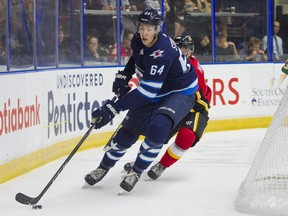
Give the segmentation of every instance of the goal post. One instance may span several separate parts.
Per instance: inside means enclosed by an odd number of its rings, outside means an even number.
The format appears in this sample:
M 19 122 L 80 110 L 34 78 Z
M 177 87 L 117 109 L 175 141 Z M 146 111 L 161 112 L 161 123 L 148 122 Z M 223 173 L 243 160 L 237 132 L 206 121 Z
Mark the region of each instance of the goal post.
M 235 208 L 239 211 L 252 214 L 275 216 L 275 215 L 288 216 L 288 88 L 287 88 L 271 122 L 254 160 L 246 177 L 240 187 L 235 202 Z

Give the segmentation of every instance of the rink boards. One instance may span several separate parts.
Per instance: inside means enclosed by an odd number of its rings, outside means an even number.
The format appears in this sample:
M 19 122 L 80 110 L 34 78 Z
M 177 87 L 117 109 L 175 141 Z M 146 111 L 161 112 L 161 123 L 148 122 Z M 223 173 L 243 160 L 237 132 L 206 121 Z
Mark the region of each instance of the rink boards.
M 88 68 L 86 69 L 78 69 L 29 72 L 25 73 L 0 76 L 2 90 L 0 94 L 0 148 L 0 183 L 4 182 L 39 166 L 70 153 L 80 139 L 89 128 L 91 111 L 102 105 L 105 100 L 114 97 L 111 88 L 115 75 L 119 68 Z M 210 120 L 207 131 L 233 130 L 247 128 L 267 127 L 279 104 L 288 82 L 281 72 L 282 64 L 264 63 L 266 64 L 233 64 L 203 65 L 208 84 L 213 91 L 210 112 Z M 99 130 L 95 130 L 88 138 L 81 148 L 81 150 L 104 145 L 126 114 L 122 113 L 114 119 L 111 124 Z

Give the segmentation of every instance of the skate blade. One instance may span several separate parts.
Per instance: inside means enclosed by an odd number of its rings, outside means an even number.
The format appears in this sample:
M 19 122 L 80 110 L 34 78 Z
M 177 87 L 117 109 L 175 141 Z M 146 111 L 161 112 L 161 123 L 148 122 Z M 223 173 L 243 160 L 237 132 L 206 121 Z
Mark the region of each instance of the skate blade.
M 121 188 L 118 192 L 118 194 L 119 196 L 123 195 L 128 194 L 128 192 Z
M 143 173 L 144 182 L 145 181 L 149 181 L 147 182 L 152 181 L 156 181 L 154 180 L 147 175 L 149 174 L 145 173 L 146 174 Z
M 145 182 L 153 181 L 155 180 L 153 180 L 149 177 L 145 178 L 144 179 Z
M 83 189 L 93 187 L 90 185 L 86 182 L 85 182 L 82 187 Z

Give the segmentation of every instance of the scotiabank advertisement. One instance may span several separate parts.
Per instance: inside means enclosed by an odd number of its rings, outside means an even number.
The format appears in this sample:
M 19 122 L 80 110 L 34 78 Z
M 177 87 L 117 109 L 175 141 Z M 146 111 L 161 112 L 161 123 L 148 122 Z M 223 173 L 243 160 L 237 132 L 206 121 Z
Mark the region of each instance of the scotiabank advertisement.
M 121 68 L 91 68 L 89 69 L 80 69 L 23 73 L 0 76 L 1 87 L 0 98 L 0 149 L 0 165 L 35 151 L 63 141 L 82 136 L 90 126 L 91 112 L 113 97 L 112 86 L 116 72 Z M 236 64 L 230 65 L 226 64 L 220 65 L 203 65 L 208 85 L 211 87 L 213 93 L 211 102 L 210 117 L 211 121 L 216 120 L 247 118 L 273 116 L 288 85 L 287 79 L 281 72 L 282 64 Z M 122 112 L 108 125 L 98 130 L 94 130 L 93 133 L 109 132 L 115 130 L 126 114 Z

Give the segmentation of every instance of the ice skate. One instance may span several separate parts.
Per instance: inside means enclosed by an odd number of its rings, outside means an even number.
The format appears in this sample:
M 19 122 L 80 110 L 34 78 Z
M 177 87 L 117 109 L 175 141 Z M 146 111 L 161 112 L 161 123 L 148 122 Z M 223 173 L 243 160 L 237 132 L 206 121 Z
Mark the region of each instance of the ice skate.
M 92 186 L 94 185 L 103 179 L 103 177 L 107 174 L 109 170 L 102 169 L 99 165 L 99 167 L 97 169 L 92 171 L 85 176 L 85 180 L 88 185 Z
M 149 171 L 148 170 L 147 174 L 151 179 L 155 180 L 160 177 L 166 168 L 167 167 L 165 167 L 160 163 L 159 162 L 157 163 L 151 167 Z
M 126 175 L 125 176 L 121 183 L 120 182 L 120 187 L 125 191 L 130 192 L 134 187 L 138 181 L 140 177 L 141 174 L 137 173 L 132 170 Z

